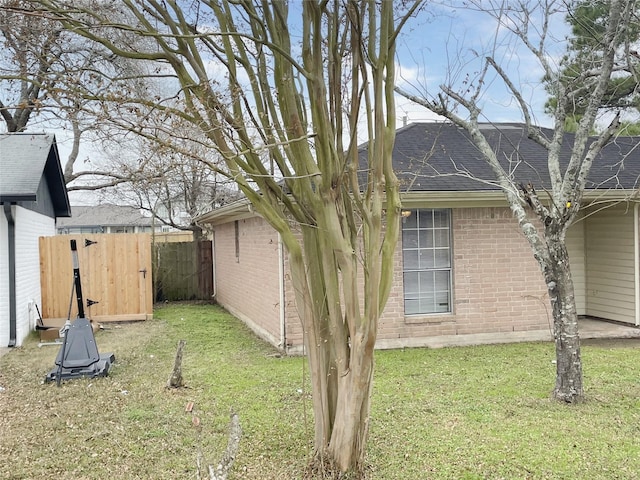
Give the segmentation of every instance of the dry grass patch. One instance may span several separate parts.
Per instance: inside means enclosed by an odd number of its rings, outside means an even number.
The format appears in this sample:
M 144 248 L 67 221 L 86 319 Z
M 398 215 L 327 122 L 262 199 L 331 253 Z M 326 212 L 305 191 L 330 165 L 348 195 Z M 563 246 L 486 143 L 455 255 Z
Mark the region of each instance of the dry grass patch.
M 295 466 L 300 470 L 304 467 L 306 443 L 299 429 L 279 439 L 265 438 L 264 428 L 269 429 L 282 406 L 288 411 L 279 418 L 287 419 L 302 402 L 293 400 L 301 383 L 289 384 L 274 385 L 271 378 L 278 371 L 264 363 L 300 363 L 300 359 L 279 359 L 271 356 L 274 352 L 220 309 L 212 306 L 177 305 L 158 310 L 152 321 L 111 326 L 95 335 L 100 352 L 115 352 L 116 360 L 108 377 L 67 381 L 59 388 L 54 384 L 43 384 L 44 375 L 52 368 L 59 347 L 38 347 L 35 336 L 0 360 L 0 383 L 5 389 L 0 395 L 0 478 L 15 479 L 55 478 L 60 479 L 164 479 L 195 478 L 197 457 L 200 451 L 206 463 L 215 463 L 225 450 L 230 411 L 238 411 L 245 435 L 234 470 L 238 471 L 236 478 L 281 478 L 280 473 L 291 472 L 290 459 L 300 459 Z M 176 345 L 179 337 L 187 340 L 183 365 L 186 389 L 165 389 L 172 368 Z M 273 465 L 270 450 L 294 450 L 284 463 Z M 194 402 L 193 412 L 184 412 L 187 402 Z M 282 444 L 294 439 L 294 447 Z M 249 456 L 251 464 L 241 462 Z

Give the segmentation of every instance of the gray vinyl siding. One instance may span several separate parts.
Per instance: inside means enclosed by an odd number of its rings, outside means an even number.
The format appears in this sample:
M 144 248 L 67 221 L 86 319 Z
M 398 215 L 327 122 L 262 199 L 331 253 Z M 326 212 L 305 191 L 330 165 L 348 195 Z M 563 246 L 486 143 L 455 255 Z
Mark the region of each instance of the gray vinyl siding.
M 622 322 L 635 323 L 634 243 L 633 208 L 617 207 L 604 210 L 587 218 L 585 229 L 587 257 L 586 263 L 587 285 L 587 315 L 599 317 Z
M 585 224 L 584 220 L 579 220 L 568 229 L 565 240 L 570 260 L 570 264 L 574 288 L 577 311 L 578 315 L 586 315 L 586 276 L 585 253 Z
M 37 200 L 33 201 L 25 201 L 19 202 L 20 206 L 26 209 L 46 216 L 55 219 L 56 216 L 55 209 L 51 194 L 45 177 L 42 177 L 36 195 Z

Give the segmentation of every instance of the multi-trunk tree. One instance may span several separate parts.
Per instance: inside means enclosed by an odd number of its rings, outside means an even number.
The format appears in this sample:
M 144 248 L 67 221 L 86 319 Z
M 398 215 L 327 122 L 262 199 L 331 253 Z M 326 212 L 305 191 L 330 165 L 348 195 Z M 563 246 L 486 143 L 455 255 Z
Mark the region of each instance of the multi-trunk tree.
M 398 238 L 400 205 L 398 185 L 391 163 L 396 124 L 394 99 L 395 43 L 402 24 L 419 7 L 419 1 L 399 2 L 364 0 L 308 0 L 303 2 L 223 1 L 127 0 L 101 3 L 64 0 L 38 0 L 42 14 L 60 23 L 66 29 L 108 49 L 116 56 L 155 65 L 148 74 L 164 77 L 172 94 L 151 100 L 130 96 L 120 101 L 139 115 L 134 131 L 149 136 L 145 124 L 147 111 L 162 112 L 168 121 L 176 116 L 192 127 L 197 140 L 219 153 L 223 164 L 209 166 L 235 182 L 259 214 L 279 233 L 287 250 L 298 311 L 302 322 L 311 375 L 317 459 L 327 460 L 340 471 L 355 470 L 361 465 L 367 436 L 377 323 L 390 291 L 394 252 Z M 144 38 L 147 45 L 131 48 L 130 37 Z M 359 156 L 358 139 L 366 139 L 366 157 Z M 161 138 L 165 146 L 172 146 L 171 138 Z
M 498 49 L 504 46 L 504 38 L 494 43 L 496 48 L 482 57 L 480 70 L 469 74 L 461 85 L 443 84 L 437 93 L 426 91 L 418 94 L 400 89 L 400 93 L 465 129 L 484 158 L 497 183 L 504 193 L 510 207 L 540 266 L 548 291 L 553 317 L 557 364 L 556 384 L 552 394 L 556 399 L 567 402 L 581 401 L 584 394 L 577 315 L 573 284 L 565 240 L 565 234 L 583 205 L 583 194 L 590 169 L 604 145 L 611 140 L 619 126 L 619 118 L 615 114 L 602 133 L 594 137 L 590 136 L 601 108 L 607 101 L 607 93 L 616 68 L 623 60 L 628 29 L 637 17 L 638 2 L 628 0 L 601 2 L 599 39 L 597 47 L 583 53 L 583 62 L 589 65 L 589 69 L 570 81 L 563 64 L 554 64 L 553 48 L 557 47 L 557 40 L 549 29 L 554 15 L 563 14 L 575 17 L 574 4 L 562 2 L 517 3 L 503 2 L 466 2 L 478 10 L 489 14 L 496 20 L 498 27 L 496 38 L 507 30 L 538 61 L 553 95 L 564 101 L 556 102 L 552 112 L 554 128 L 549 136 L 534 124 L 534 114 L 521 89 L 496 58 L 501 58 Z M 505 166 L 479 126 L 483 118 L 483 96 L 496 81 L 501 81 L 520 108 L 528 136 L 546 149 L 549 184 L 519 184 L 514 174 L 514 165 Z M 573 135 L 565 135 L 565 120 L 574 113 L 569 107 L 579 101 L 583 102 L 580 119 Z M 562 147 L 570 143 L 570 157 L 567 165 L 561 163 Z

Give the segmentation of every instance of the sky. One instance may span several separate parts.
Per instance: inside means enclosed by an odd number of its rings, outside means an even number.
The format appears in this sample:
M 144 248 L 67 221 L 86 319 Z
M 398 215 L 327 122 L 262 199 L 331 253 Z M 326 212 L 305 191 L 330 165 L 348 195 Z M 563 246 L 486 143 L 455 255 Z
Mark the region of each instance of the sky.
M 544 113 L 544 104 L 548 96 L 540 82 L 544 73 L 538 61 L 506 28 L 485 12 L 463 9 L 444 8 L 433 2 L 429 2 L 425 10 L 406 24 L 397 46 L 397 85 L 419 96 L 430 96 L 438 93 L 441 84 L 451 85 L 455 91 L 464 92 L 480 70 L 485 56 L 490 52 L 521 92 L 526 102 L 532 105 L 534 122 L 541 126 L 551 126 L 551 118 Z M 518 105 L 494 72 L 486 78 L 485 91 L 479 101 L 483 109 L 482 119 L 493 122 L 519 122 L 524 119 Z M 401 127 L 404 123 L 444 120 L 422 107 L 398 95 L 396 99 L 397 126 Z M 553 63 L 566 44 L 564 38 L 568 32 L 563 15 L 558 15 L 551 25 L 550 45 L 551 50 L 546 59 Z M 57 136 L 62 157 L 66 157 L 71 145 L 69 135 L 63 131 L 57 131 Z M 531 39 L 537 43 L 536 30 L 540 19 L 533 15 L 527 23 Z M 96 155 L 84 149 L 80 155 L 87 157 Z M 291 16 L 296 15 L 296 4 L 292 3 Z M 483 1 L 483 5 L 491 5 L 495 0 Z M 460 115 L 465 116 L 465 111 L 459 110 Z M 506 25 L 516 26 L 508 21 Z
M 398 44 L 398 85 L 411 92 L 426 95 L 438 94 L 441 84 L 452 85 L 457 92 L 465 92 L 470 82 L 465 80 L 473 79 L 481 69 L 484 58 L 491 55 L 503 69 L 531 107 L 535 124 L 542 126 L 551 126 L 553 120 L 543 112 L 547 94 L 541 82 L 544 72 L 539 61 L 522 42 L 517 40 L 505 25 L 516 27 L 516 22 L 506 20 L 502 25 L 488 13 L 458 8 L 431 7 L 429 11 L 408 23 Z M 484 120 L 494 122 L 523 122 L 521 109 L 498 75 L 491 70 L 484 85 L 484 92 L 480 98 Z M 544 58 L 553 65 L 566 47 L 566 36 L 570 33 L 563 14 L 558 14 L 550 21 L 547 41 L 548 55 Z M 403 98 L 398 98 L 398 111 L 411 122 L 434 119 L 434 115 Z M 539 12 L 535 12 L 526 23 L 529 33 L 528 38 L 537 46 L 540 40 L 539 32 L 542 19 Z M 482 0 L 483 5 L 489 5 L 496 2 Z

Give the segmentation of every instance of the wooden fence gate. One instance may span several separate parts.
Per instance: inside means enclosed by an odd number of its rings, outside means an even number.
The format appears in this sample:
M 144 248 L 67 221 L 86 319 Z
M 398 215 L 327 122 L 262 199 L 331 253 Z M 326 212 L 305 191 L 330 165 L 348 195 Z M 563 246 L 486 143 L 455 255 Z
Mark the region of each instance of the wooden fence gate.
M 76 239 L 83 297 L 85 301 L 85 313 L 87 317 L 98 322 L 144 320 L 153 318 L 153 292 L 151 246 L 151 234 L 84 234 L 82 235 L 61 235 L 39 238 L 40 253 L 42 304 L 42 315 L 44 319 L 67 318 L 71 302 L 71 320 L 77 316 L 77 310 L 75 298 L 70 302 L 73 282 L 73 268 L 70 244 L 71 239 Z M 98 302 L 87 308 L 87 300 Z

